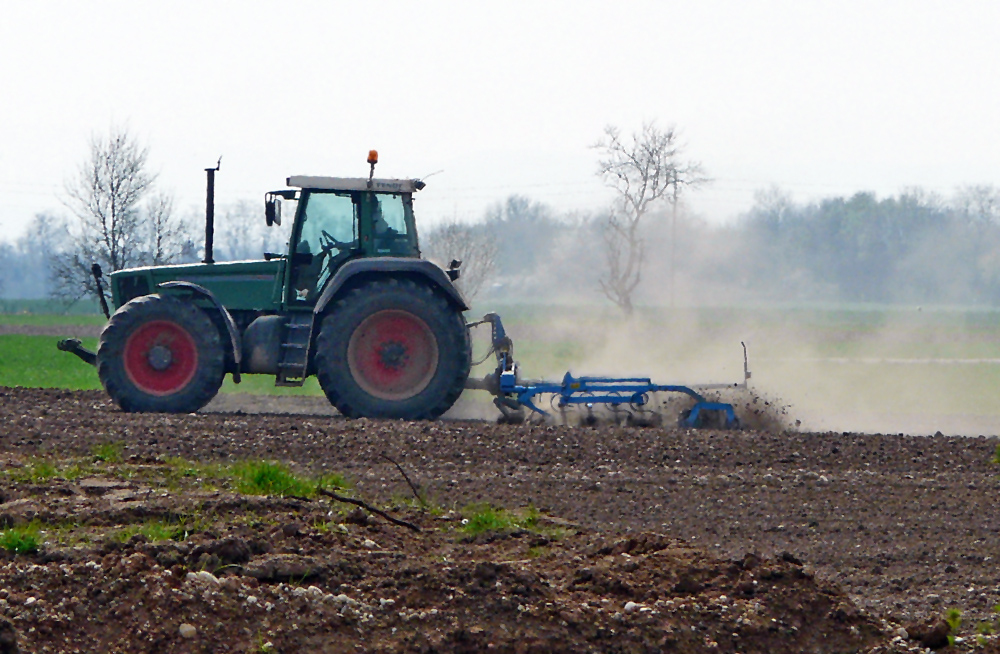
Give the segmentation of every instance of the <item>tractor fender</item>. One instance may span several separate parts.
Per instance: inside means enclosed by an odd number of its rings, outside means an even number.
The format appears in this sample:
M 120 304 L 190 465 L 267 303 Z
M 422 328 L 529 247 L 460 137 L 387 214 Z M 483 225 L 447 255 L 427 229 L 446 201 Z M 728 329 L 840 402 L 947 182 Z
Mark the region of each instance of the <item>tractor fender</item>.
M 159 284 L 157 288 L 185 290 L 205 298 L 217 309 L 225 324 L 229 337 L 231 352 L 235 365 L 233 373 L 233 381 L 238 384 L 241 380 L 240 374 L 242 351 L 240 334 L 231 315 L 214 294 L 208 289 L 195 283 L 184 281 L 170 281 Z
M 421 278 L 434 288 L 442 292 L 449 302 L 461 311 L 467 311 L 469 306 L 459 290 L 440 267 L 429 261 L 421 259 L 394 257 L 353 259 L 340 267 L 327 284 L 317 302 L 314 311 L 317 315 L 321 314 L 342 288 L 350 281 L 359 277 L 366 278 L 400 276 Z

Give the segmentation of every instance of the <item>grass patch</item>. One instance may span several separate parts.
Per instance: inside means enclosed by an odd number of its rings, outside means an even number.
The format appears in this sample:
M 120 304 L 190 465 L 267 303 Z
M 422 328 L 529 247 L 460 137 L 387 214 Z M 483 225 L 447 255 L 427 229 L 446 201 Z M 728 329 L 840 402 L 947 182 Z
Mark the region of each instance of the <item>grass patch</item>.
M 957 634 L 962 622 L 962 613 L 959 609 L 952 608 L 947 611 L 945 615 L 945 620 L 950 628 L 950 632 L 947 637 L 949 645 L 955 645 L 955 634 Z
M 147 522 L 127 526 L 118 530 L 112 535 L 112 539 L 119 542 L 126 542 L 136 535 L 142 535 L 151 542 L 174 541 L 183 541 L 192 534 L 205 529 L 204 520 L 197 517 L 181 516 L 176 521 L 158 520 L 151 520 Z
M 330 474 L 317 477 L 296 474 L 287 466 L 278 462 L 261 460 L 248 460 L 228 465 L 220 464 L 204 464 L 192 462 L 179 458 L 164 459 L 169 471 L 165 477 L 168 486 L 180 486 L 186 479 L 203 485 L 215 483 L 220 485 L 231 486 L 238 492 L 245 494 L 309 497 L 315 497 L 320 487 L 337 488 L 348 488 L 349 484 L 341 474 Z
M 74 481 L 86 475 L 92 474 L 92 471 L 89 466 L 82 466 L 78 462 L 60 469 L 59 476 L 67 481 Z
M 532 505 L 523 511 L 511 511 L 494 507 L 488 504 L 478 504 L 466 508 L 463 512 L 463 518 L 461 530 L 470 535 L 475 536 L 483 533 L 512 531 L 520 529 L 537 530 L 539 513 Z
M 53 463 L 46 459 L 42 459 L 32 458 L 24 466 L 17 468 L 9 468 L 5 471 L 12 481 L 24 483 L 39 483 L 47 481 L 57 477 L 59 472 L 57 468 Z
M 170 476 L 176 478 L 209 479 L 221 479 L 226 478 L 226 466 L 218 464 L 205 464 L 194 462 L 178 457 L 166 457 L 163 460 L 170 470 Z
M 230 467 L 230 472 L 236 483 L 236 489 L 244 494 L 311 497 L 315 496 L 319 488 L 326 487 L 347 488 L 346 480 L 340 475 L 334 474 L 314 478 L 295 474 L 285 465 L 276 462 L 251 460 L 235 464 Z
M 40 527 L 39 523 L 33 521 L 27 525 L 17 526 L 4 530 L 0 531 L 0 547 L 14 554 L 24 554 L 36 552 L 40 543 L 39 538 Z
M 38 458 L 32 458 L 24 465 L 20 467 L 10 467 L 3 471 L 11 481 L 23 483 L 41 483 L 55 479 L 63 479 L 67 481 L 73 481 L 85 475 L 94 472 L 78 463 L 62 466 L 58 466 L 48 459 Z
M 93 535 L 89 529 L 82 527 L 81 523 L 75 520 L 71 520 L 58 523 L 45 525 L 44 529 L 40 530 L 39 534 L 44 537 L 45 541 L 50 541 L 62 547 L 90 544 L 93 540 Z
M 312 523 L 312 527 L 317 533 L 324 534 L 332 533 L 347 534 L 348 530 L 343 524 L 329 520 L 318 520 Z
M 120 463 L 122 456 L 123 444 L 119 442 L 109 442 L 98 445 L 93 449 L 92 454 L 95 460 L 105 463 Z

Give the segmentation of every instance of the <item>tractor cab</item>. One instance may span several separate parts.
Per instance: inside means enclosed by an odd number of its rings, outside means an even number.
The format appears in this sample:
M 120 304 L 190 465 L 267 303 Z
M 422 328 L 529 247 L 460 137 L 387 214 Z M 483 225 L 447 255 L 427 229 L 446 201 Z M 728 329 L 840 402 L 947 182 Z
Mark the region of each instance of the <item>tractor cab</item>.
M 401 180 L 294 176 L 287 179 L 287 185 L 298 189 L 271 192 L 267 195 L 266 216 L 269 224 L 281 223 L 281 200 L 297 200 L 289 246 L 284 293 L 286 306 L 313 305 L 329 279 L 346 263 L 354 259 L 378 257 L 414 258 L 420 257 L 412 205 L 412 194 L 424 186 L 419 180 Z

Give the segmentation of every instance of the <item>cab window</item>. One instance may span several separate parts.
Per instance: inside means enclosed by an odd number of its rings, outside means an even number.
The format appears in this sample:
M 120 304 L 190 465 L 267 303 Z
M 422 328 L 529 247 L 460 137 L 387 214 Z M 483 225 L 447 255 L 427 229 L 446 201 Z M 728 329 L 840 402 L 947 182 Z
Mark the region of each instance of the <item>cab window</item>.
M 294 272 L 292 282 L 294 299 L 301 302 L 312 302 L 332 274 L 358 247 L 357 220 L 358 212 L 357 205 L 350 193 L 341 194 L 311 192 L 304 197 L 303 217 L 294 252 Z
M 377 193 L 367 193 L 362 200 L 371 212 L 372 238 L 373 245 L 372 252 L 374 256 L 412 256 L 416 254 L 415 240 L 409 230 L 411 210 L 401 194 Z
M 350 194 L 341 195 L 330 193 L 310 193 L 307 198 L 297 251 L 318 254 L 327 246 L 341 244 L 350 244 L 356 241 L 357 210 Z

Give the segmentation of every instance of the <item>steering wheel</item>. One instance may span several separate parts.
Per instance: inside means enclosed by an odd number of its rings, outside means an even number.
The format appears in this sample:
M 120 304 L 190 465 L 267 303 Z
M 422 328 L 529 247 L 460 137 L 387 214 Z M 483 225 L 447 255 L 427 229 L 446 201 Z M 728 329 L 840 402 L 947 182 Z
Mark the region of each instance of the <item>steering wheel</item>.
M 350 244 L 339 241 L 333 237 L 330 233 L 325 230 L 321 231 L 320 245 L 324 254 L 329 254 L 332 249 L 342 249 L 348 246 Z

